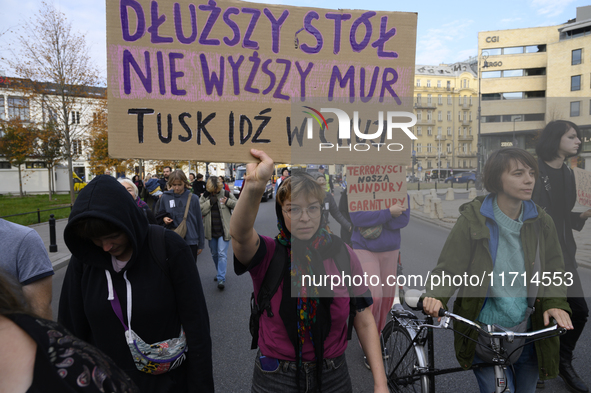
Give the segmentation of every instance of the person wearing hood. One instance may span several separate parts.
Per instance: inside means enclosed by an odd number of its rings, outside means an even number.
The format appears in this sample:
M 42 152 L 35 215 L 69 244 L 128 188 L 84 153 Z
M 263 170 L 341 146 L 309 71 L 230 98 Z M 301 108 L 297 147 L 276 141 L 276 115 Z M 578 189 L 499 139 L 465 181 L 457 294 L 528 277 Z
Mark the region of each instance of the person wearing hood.
M 185 215 L 185 208 L 191 194 L 190 186 L 185 174 L 182 170 L 177 170 L 168 175 L 168 183 L 169 191 L 164 192 L 158 204 L 159 210 L 157 217 L 165 213 L 169 214 L 162 219 L 165 225 L 173 225 L 175 228 L 179 226 L 183 220 Z M 186 217 L 186 234 L 184 238 L 188 245 L 189 245 L 195 261 L 204 248 L 204 230 L 199 198 L 191 198 L 188 213 Z
M 149 225 L 146 217 L 137 207 L 125 188 L 110 176 L 97 176 L 78 195 L 64 232 L 64 240 L 72 255 L 65 277 L 59 304 L 58 321 L 76 336 L 102 350 L 132 378 L 142 392 L 214 392 L 209 318 L 198 272 L 190 248 L 182 238 L 172 231 L 164 230 L 164 245 L 150 245 L 153 227 Z M 126 331 L 133 323 L 133 332 L 147 343 L 154 343 L 177 338 L 182 327 L 189 350 L 183 354 L 184 361 L 177 367 L 157 375 L 151 374 L 145 369 L 141 371 L 132 354 L 126 338 Z M 151 250 L 165 248 L 166 261 L 157 260 Z
M 441 278 L 443 271 L 447 276 L 477 275 L 484 278 L 482 283 L 461 286 L 453 307 L 454 313 L 473 321 L 488 325 L 497 324 L 510 330 L 524 322 L 533 331 L 543 329 L 553 317 L 560 327 L 571 330 L 570 309 L 566 299 L 566 284 L 569 278 L 565 274 L 561 250 L 555 227 L 550 216 L 535 204 L 531 199 L 538 172 L 537 162 L 529 152 L 517 148 L 505 148 L 492 152 L 484 167 L 484 186 L 491 193 L 460 206 L 461 214 L 449 235 L 443 248 L 436 267 L 430 274 L 423 305 L 425 312 L 437 318 L 440 308 L 445 306 L 458 287 L 449 283 L 434 285 L 433 277 Z M 544 380 L 555 378 L 558 372 L 559 337 L 552 337 L 526 344 L 518 358 L 506 371 L 506 386 L 513 392 L 535 392 L 538 377 Z M 468 369 L 474 364 L 486 362 L 476 354 L 477 331 L 464 324 L 454 324 L 456 356 L 461 367 Z M 474 369 L 481 393 L 488 393 L 495 390 L 496 381 L 493 366 Z M 539 271 L 561 277 L 561 283 L 554 281 L 549 285 L 536 285 L 534 279 L 535 251 L 539 249 Z M 528 302 L 528 282 L 537 287 L 533 311 Z M 505 275 L 511 278 L 526 276 L 527 280 L 504 280 Z
M 299 391 L 333 393 L 353 392 L 345 356 L 348 335 L 347 322 L 351 320 L 371 365 L 374 382 L 374 392 L 388 393 L 378 333 L 369 306 L 372 302 L 369 290 L 363 283 L 348 288 L 344 285 L 304 286 L 303 274 L 339 276 L 339 261 L 349 261 L 349 275 L 363 276 L 360 263 L 354 252 L 337 237 L 327 232 L 320 224 L 322 218 L 321 207 L 325 194 L 324 189 L 307 173 L 299 172 L 284 180 L 277 191 L 276 210 L 279 233 L 275 239 L 258 234 L 253 227 L 265 187 L 273 172 L 273 161 L 264 151 L 251 149 L 251 154 L 261 162 L 248 164 L 242 193 L 235 207 L 230 224 L 234 257 L 234 267 L 237 274 L 250 273 L 256 299 L 271 264 L 283 264 L 283 275 L 278 287 L 270 299 L 268 311 L 258 315 L 258 334 L 252 338 L 258 342 L 259 351 L 256 355 L 251 392 L 273 392 L 294 393 Z

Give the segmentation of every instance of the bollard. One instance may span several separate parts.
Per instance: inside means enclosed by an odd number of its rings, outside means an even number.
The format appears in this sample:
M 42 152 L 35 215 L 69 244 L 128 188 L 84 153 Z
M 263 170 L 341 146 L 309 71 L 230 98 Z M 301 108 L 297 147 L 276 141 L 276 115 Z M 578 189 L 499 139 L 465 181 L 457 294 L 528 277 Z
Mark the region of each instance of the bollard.
M 37 210 L 37 214 L 38 222 L 39 223 L 41 222 L 40 211 L 39 207 Z
M 469 194 L 468 199 L 472 200 L 477 197 L 477 193 L 476 188 L 470 188 L 469 190 Z
M 451 201 L 455 199 L 455 193 L 453 189 L 454 188 L 448 188 L 447 191 L 445 200 L 447 201 Z
M 430 196 L 431 194 L 432 198 L 436 198 L 437 196 L 437 191 L 433 189 L 430 190 Z
M 435 189 L 437 192 L 438 182 L 439 181 L 436 181 L 435 184 Z
M 439 198 L 433 198 L 431 201 L 432 206 L 431 209 L 430 217 L 433 218 L 443 219 L 445 217 L 444 216 L 441 199 Z
M 420 191 L 420 183 L 421 183 L 419 179 L 418 184 L 418 191 Z
M 410 199 L 410 208 L 411 210 L 415 210 L 419 207 L 418 206 L 416 203 L 415 195 L 414 193 L 412 194 L 409 193 Z
M 424 211 L 424 213 L 429 214 L 430 214 L 431 210 L 431 200 L 433 197 L 433 196 L 429 194 L 430 195 L 425 196 Z
M 54 214 L 50 214 L 49 224 L 50 240 L 49 252 L 57 252 L 58 248 L 56 242 L 56 234 L 55 221 Z
M 420 193 L 414 194 L 413 199 L 415 199 L 415 204 L 417 205 L 417 209 L 424 204 L 423 199 L 423 194 L 419 192 Z

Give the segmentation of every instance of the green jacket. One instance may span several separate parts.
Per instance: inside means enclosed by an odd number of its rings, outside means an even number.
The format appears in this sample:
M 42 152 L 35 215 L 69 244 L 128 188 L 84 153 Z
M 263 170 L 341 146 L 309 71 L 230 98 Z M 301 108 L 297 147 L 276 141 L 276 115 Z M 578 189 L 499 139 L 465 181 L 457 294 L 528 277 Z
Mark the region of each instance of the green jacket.
M 483 307 L 490 281 L 489 273 L 493 271 L 493 260 L 489 246 L 490 241 L 495 245 L 498 239 L 491 239 L 491 232 L 486 220 L 493 229 L 497 223 L 481 214 L 481 208 L 486 197 L 479 197 L 460 207 L 460 216 L 447 239 L 435 268 L 431 273 L 427 284 L 425 296 L 437 298 L 446 307 L 449 300 L 459 288 L 459 292 L 453 306 L 453 312 L 468 319 L 476 321 Z M 528 205 L 533 215 L 528 220 L 524 215 L 524 224 L 521 231 L 521 237 L 528 280 L 532 275 L 537 243 L 534 225 L 535 220 L 541 220 L 540 243 L 540 282 L 542 272 L 550 272 L 550 276 L 554 277 L 554 271 L 564 279 L 564 267 L 561 249 L 554 224 L 550 216 L 531 202 Z M 558 308 L 571 312 L 566 299 L 567 288 L 564 284 L 557 286 L 552 285 L 546 286 L 539 284 L 535 304 L 535 310 L 531 317 L 532 330 L 544 329 L 543 314 L 547 309 Z M 559 337 L 555 337 L 535 342 L 540 379 L 551 379 L 557 377 L 559 358 Z M 478 335 L 476 331 L 461 322 L 454 323 L 456 356 L 461 366 L 466 369 L 472 365 L 476 343 L 462 336 L 462 334 L 476 340 Z M 442 272 L 448 275 L 477 275 L 482 282 L 480 286 L 435 286 L 431 287 L 433 276 L 441 276 Z M 507 274 L 506 283 L 514 278 Z M 488 204 L 492 205 L 489 197 Z
M 217 194 L 218 202 L 217 207 L 218 206 L 220 211 L 220 215 L 222 222 L 224 235 L 223 237 L 224 241 L 230 241 L 231 239 L 229 228 L 231 215 L 230 209 L 234 208 L 237 202 L 236 197 L 229 191 L 229 197 L 224 205 L 218 201 L 225 197 L 225 190 L 223 189 Z M 212 228 L 211 203 L 208 192 L 205 192 L 199 199 L 201 211 L 203 217 L 204 231 L 204 235 L 207 240 L 212 240 Z

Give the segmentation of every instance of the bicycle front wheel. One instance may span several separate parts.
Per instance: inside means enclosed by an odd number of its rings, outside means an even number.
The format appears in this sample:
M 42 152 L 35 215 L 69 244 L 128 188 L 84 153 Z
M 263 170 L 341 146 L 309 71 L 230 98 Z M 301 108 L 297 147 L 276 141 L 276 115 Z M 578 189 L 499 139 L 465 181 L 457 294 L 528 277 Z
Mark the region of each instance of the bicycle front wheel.
M 429 393 L 429 381 L 427 376 L 416 375 L 421 372 L 428 371 L 427 362 L 423 345 L 413 345 L 411 344 L 417 332 L 411 328 L 404 328 L 395 318 L 387 323 L 382 332 L 383 347 L 384 355 L 384 364 L 388 381 L 389 388 L 391 392 L 418 392 Z

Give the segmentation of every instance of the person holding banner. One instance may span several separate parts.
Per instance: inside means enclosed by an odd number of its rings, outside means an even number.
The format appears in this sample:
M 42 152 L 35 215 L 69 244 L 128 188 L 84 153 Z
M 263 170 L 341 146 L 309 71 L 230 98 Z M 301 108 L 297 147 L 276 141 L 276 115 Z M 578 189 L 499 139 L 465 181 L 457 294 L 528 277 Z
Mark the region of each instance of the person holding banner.
M 387 321 L 388 314 L 394 299 L 395 286 L 386 284 L 388 277 L 396 276 L 401 241 L 400 230 L 408 225 L 411 211 L 401 204 L 395 204 L 388 208 L 377 211 L 362 211 L 349 213 L 354 227 L 351 239 L 355 252 L 362 264 L 363 269 L 368 276 L 378 276 L 380 280 L 378 285 L 369 286 L 374 300 L 371 309 L 378 329 L 381 333 Z M 366 362 L 366 368 L 370 365 Z
M 370 293 L 364 283 L 348 288 L 344 285 L 304 285 L 304 276 L 316 274 L 339 278 L 339 269 L 348 270 L 350 275 L 364 275 L 356 254 L 339 239 L 321 227 L 321 207 L 325 194 L 324 189 L 306 172 L 298 172 L 284 180 L 277 191 L 276 210 L 279 233 L 275 239 L 257 234 L 254 224 L 265 186 L 273 172 L 273 161 L 264 151 L 251 149 L 251 154 L 261 162 L 248 164 L 244 185 L 230 222 L 236 274 L 251 273 L 256 304 L 251 315 L 251 331 L 253 335 L 253 348 L 259 347 L 255 362 L 251 392 L 272 392 L 293 393 L 301 391 L 331 393 L 353 392 L 345 356 L 349 327 L 354 326 L 371 365 L 374 381 L 374 392 L 388 393 L 377 328 L 368 306 L 372 303 Z M 271 271 L 279 273 L 275 293 L 265 284 Z M 261 303 L 260 291 L 267 294 L 266 304 Z
M 560 375 L 565 382 L 574 392 L 589 392 L 588 388 L 585 383 L 578 375 L 572 365 L 573 351 L 588 319 L 589 309 L 584 296 L 575 258 L 577 248 L 573 234 L 573 229 L 580 231 L 591 214 L 591 209 L 581 213 L 572 212 L 576 199 L 576 186 L 573 171 L 563 162 L 568 158 L 578 155 L 582 148 L 582 137 L 580 127 L 569 121 L 558 120 L 548 123 L 544 129 L 536 146 L 536 152 L 538 156 L 539 177 L 535 187 L 532 199 L 549 213 L 553 220 L 558 234 L 566 271 L 572 273 L 574 285 L 568 287 L 567 300 L 572 310 L 572 321 L 575 328 L 560 338 Z

